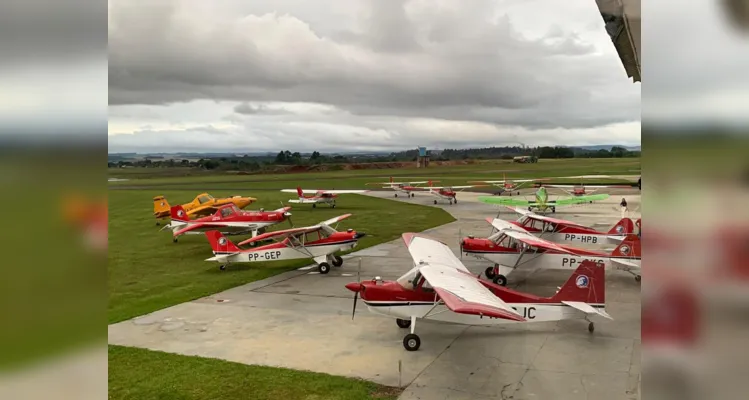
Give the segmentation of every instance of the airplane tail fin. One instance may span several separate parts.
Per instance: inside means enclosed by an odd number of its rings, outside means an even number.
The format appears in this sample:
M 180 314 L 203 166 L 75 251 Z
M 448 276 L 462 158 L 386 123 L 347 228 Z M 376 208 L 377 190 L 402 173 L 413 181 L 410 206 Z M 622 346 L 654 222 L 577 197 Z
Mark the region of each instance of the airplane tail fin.
M 432 180 L 429 180 L 428 182 L 428 186 L 431 187 L 433 186 L 433 184 Z
M 623 218 L 607 232 L 611 235 L 626 235 L 634 232 L 634 225 L 633 221 L 629 218 Z
M 189 217 L 181 205 L 177 205 L 170 208 L 170 210 L 171 218 L 173 222 L 183 222 L 183 223 L 189 220 Z
M 302 189 L 298 185 L 297 190 L 297 191 L 299 199 L 304 199 L 304 194 Z
M 611 256 L 616 257 L 641 257 L 641 241 L 639 237 L 635 234 L 629 233 L 625 238 L 616 248 L 612 251 Z
M 162 215 L 170 212 L 170 206 L 167 200 L 164 196 L 157 196 L 153 198 L 154 206 L 154 215 Z
M 214 253 L 219 252 L 237 252 L 241 250 L 238 247 L 219 232 L 220 231 L 206 231 L 205 234 L 209 242 Z
M 577 268 L 567 281 L 552 298 L 554 301 L 563 302 L 579 302 L 597 304 L 605 304 L 605 264 L 596 262 L 591 260 L 584 260 Z

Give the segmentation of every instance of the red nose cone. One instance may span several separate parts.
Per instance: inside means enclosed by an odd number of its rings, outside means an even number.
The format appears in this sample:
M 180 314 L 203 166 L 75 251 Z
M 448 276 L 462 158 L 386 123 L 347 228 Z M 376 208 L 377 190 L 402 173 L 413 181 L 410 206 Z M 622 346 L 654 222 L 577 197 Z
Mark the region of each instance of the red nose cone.
M 359 283 L 353 282 L 345 285 L 346 288 L 353 292 L 357 292 L 360 290 L 361 286 L 361 284 Z

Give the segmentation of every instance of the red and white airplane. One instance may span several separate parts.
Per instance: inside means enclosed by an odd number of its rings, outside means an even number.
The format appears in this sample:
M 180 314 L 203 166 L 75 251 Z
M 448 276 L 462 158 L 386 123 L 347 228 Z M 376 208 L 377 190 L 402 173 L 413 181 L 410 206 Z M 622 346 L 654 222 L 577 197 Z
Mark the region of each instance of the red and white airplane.
M 524 229 L 512 223 L 499 219 L 487 218 L 488 222 L 497 230 L 487 238 L 477 238 L 469 236 L 460 240 L 461 254 L 468 255 L 494 263 L 494 267 L 488 267 L 485 271 L 486 277 L 503 286 L 507 284 L 507 276 L 517 268 L 542 269 L 574 269 L 585 260 L 591 260 L 632 273 L 637 281 L 641 279 L 639 274 L 641 262 L 641 245 L 639 237 L 633 234 L 628 235 L 611 253 L 573 247 L 568 245 L 554 243 L 534 236 Z
M 312 258 L 318 265 L 318 269 L 321 274 L 327 274 L 331 268 L 331 264 L 339 268 L 343 263 L 343 259 L 335 253 L 352 249 L 357 245 L 358 240 L 366 235 L 362 232 L 357 232 L 351 229 L 340 233 L 330 226 L 352 215 L 347 214 L 324 221 L 314 226 L 295 228 L 265 233 L 244 241 L 236 245 L 230 241 L 218 231 L 207 231 L 206 235 L 213 251 L 214 256 L 205 260 L 220 262 L 220 269 L 224 270 L 229 263 L 264 262 Z M 278 242 L 243 250 L 240 246 L 264 241 L 272 238 Z
M 507 180 L 505 174 L 503 174 L 503 180 L 470 181 L 466 183 L 475 183 L 488 184 L 499 187 L 499 192 L 494 194 L 499 195 L 506 192 L 511 196 L 513 191 L 518 192 L 515 194 L 520 195 L 519 189 L 523 187 L 527 184 L 533 182 L 542 181 L 545 179 L 536 179 L 514 180 Z
M 390 182 L 367 183 L 367 185 L 383 185 L 383 189 L 391 189 L 395 191 L 394 197 L 398 198 L 398 193 L 404 193 L 408 197 L 414 197 L 414 192 L 424 188 L 417 185 L 422 184 L 438 182 L 440 181 L 423 181 L 401 182 L 393 182 L 393 177 L 390 177 Z
M 481 187 L 487 185 L 478 185 L 456 186 L 452 186 L 438 187 L 432 186 L 433 181 L 429 181 L 429 187 L 418 188 L 418 189 L 427 191 L 427 193 L 434 195 L 438 197 L 442 200 L 447 200 L 450 205 L 457 202 L 457 192 L 467 189 L 475 187 Z M 438 204 L 438 200 L 434 199 L 434 204 Z
M 550 184 L 538 184 L 535 186 L 544 186 L 548 188 L 554 188 L 559 189 L 572 196 L 583 196 L 587 194 L 592 194 L 601 189 L 608 188 L 618 188 L 631 189 L 632 185 L 586 185 L 582 182 L 578 185 Z M 559 179 L 593 179 L 597 178 L 610 179 L 613 177 L 606 175 L 584 175 L 582 176 L 556 177 Z M 545 180 L 557 179 L 555 178 L 546 178 Z M 589 188 L 593 188 L 593 190 L 587 190 L 586 187 Z
M 419 350 L 421 340 L 415 333 L 416 319 L 431 320 L 458 324 L 486 326 L 528 322 L 548 322 L 571 319 L 580 319 L 588 321 L 588 331 L 594 332 L 593 316 L 613 319 L 605 312 L 605 268 L 603 264 L 587 261 L 580 264 L 568 280 L 554 296 L 542 297 L 513 290 L 480 279 L 472 274 L 453 253 L 447 245 L 429 237 L 412 233 L 404 233 L 403 237 L 415 267 L 395 281 L 383 281 L 378 277 L 370 281 L 347 283 L 346 288 L 354 292 L 353 315 L 356 310 L 356 304 L 359 294 L 371 312 L 396 318 L 396 325 L 401 328 L 410 328 L 410 333 L 404 336 L 403 345 L 407 351 Z
M 329 204 L 334 209 L 336 205 L 336 199 L 339 194 L 355 194 L 368 192 L 365 190 L 304 190 L 299 187 L 295 189 L 283 189 L 282 192 L 291 193 L 298 193 L 298 199 L 293 199 L 287 201 L 290 203 L 307 204 L 311 204 L 314 209 L 318 203 Z M 313 194 L 308 196 L 308 193 Z
M 539 215 L 521 208 L 509 208 L 517 213 L 522 215 L 519 220 L 509 222 L 532 234 L 556 243 L 571 244 L 577 247 L 599 249 L 617 245 L 630 234 L 635 233 L 635 223 L 629 218 L 623 218 L 606 232 L 602 232 L 592 228 L 569 221 Z
M 218 230 L 227 235 L 240 235 L 250 233 L 254 237 L 265 232 L 267 227 L 289 220 L 291 207 L 285 207 L 269 212 L 263 210 L 257 211 L 243 211 L 233 204 L 227 204 L 218 208 L 214 214 L 193 220 L 191 220 L 181 205 L 171 206 L 171 224 L 165 225 L 162 229 L 170 228 L 173 233 L 173 242 L 177 242 L 179 236 L 186 234 L 200 234 L 210 230 Z

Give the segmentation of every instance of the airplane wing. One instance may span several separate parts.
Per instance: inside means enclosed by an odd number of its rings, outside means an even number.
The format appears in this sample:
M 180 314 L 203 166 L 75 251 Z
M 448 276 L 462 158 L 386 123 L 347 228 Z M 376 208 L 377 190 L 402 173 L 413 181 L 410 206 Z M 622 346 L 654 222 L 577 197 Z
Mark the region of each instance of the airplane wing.
M 515 208 L 507 207 L 512 210 L 530 219 L 569 226 L 572 226 L 584 228 L 588 228 L 587 226 L 583 225 L 570 221 L 548 217 L 543 215 L 536 214 L 527 210 L 519 208 Z
M 604 310 L 602 309 L 597 309 L 588 304 L 584 302 L 570 301 L 562 301 L 562 304 L 566 305 L 570 307 L 574 308 L 587 314 L 595 315 L 599 315 L 603 317 L 612 320 L 614 319 Z
M 605 200 L 611 196 L 607 194 L 598 194 L 596 195 L 586 195 L 567 198 L 548 201 L 547 203 L 557 206 L 572 205 L 577 204 L 588 203 L 592 201 L 598 201 Z
M 337 194 L 350 194 L 363 193 L 368 192 L 368 190 L 324 190 L 324 193 Z
M 350 214 L 346 214 L 336 217 L 330 219 L 322 222 L 318 225 L 331 225 L 335 223 L 339 222 L 353 215 L 349 213 Z
M 288 238 L 290 236 L 306 233 L 314 232 L 323 228 L 319 225 L 314 225 L 314 226 L 295 228 L 264 233 L 265 234 L 258 235 L 254 237 L 241 242 L 236 245 L 241 246 L 252 243 L 257 242 L 263 241 L 271 238 L 281 240 Z
M 522 227 L 510 223 L 504 220 L 496 218 L 489 217 L 485 219 L 496 229 L 500 231 L 509 230 L 515 230 L 521 232 L 530 233 Z
M 298 193 L 297 189 L 282 189 L 281 192 L 290 193 Z M 318 190 L 313 190 L 307 189 L 309 190 L 303 190 L 301 191 L 305 194 L 314 194 L 318 192 Z
M 303 204 L 307 204 L 318 203 L 319 201 L 315 199 L 291 199 L 287 200 L 288 203 Z
M 613 258 L 609 259 L 621 269 L 628 270 L 640 270 L 642 266 L 636 265 L 638 264 L 623 259 L 615 258 Z
M 434 289 L 447 308 L 454 312 L 463 314 L 476 315 L 521 321 L 526 320 L 511 307 L 487 289 L 476 277 L 472 276 L 448 246 L 434 239 L 414 233 L 404 233 L 403 238 L 414 261 L 423 277 Z
M 529 206 L 532 202 L 528 201 L 528 200 L 509 197 L 487 196 L 479 196 L 478 199 L 480 201 L 487 204 L 492 204 L 512 206 Z

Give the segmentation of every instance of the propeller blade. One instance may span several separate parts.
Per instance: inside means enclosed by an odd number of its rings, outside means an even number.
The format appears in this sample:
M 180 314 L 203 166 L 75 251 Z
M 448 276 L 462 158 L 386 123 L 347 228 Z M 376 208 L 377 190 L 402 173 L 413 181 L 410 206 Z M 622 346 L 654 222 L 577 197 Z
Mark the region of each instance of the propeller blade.
M 358 297 L 358 292 L 359 291 L 355 292 L 354 300 L 353 304 L 352 315 L 352 320 L 354 320 L 356 308 Z
M 459 228 L 459 242 L 460 256 L 459 256 L 462 261 L 463 258 L 463 243 L 462 230 L 463 229 Z

